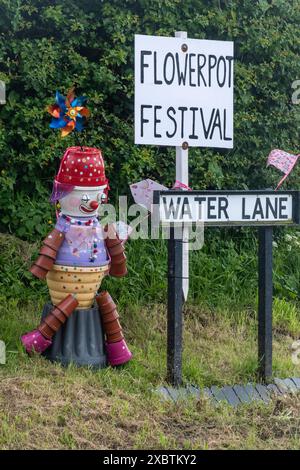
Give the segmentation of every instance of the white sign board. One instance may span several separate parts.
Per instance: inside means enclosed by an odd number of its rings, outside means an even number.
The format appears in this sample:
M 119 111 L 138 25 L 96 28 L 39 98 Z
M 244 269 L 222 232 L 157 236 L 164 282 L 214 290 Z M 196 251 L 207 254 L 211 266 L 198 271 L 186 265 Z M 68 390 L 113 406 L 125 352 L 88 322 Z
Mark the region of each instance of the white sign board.
M 221 41 L 135 35 L 135 144 L 142 144 L 180 146 L 186 141 L 189 146 L 233 148 L 233 42 L 227 41 Z
M 170 191 L 159 194 L 159 206 L 160 220 L 163 224 L 178 223 L 186 223 L 201 222 L 207 225 L 278 225 L 282 225 L 294 223 L 296 218 L 298 221 L 299 215 L 295 216 L 294 211 L 296 206 L 294 202 L 294 198 L 299 198 L 299 192 L 252 192 L 246 191 L 228 193 L 224 191 L 214 192 L 183 191 L 179 192 Z

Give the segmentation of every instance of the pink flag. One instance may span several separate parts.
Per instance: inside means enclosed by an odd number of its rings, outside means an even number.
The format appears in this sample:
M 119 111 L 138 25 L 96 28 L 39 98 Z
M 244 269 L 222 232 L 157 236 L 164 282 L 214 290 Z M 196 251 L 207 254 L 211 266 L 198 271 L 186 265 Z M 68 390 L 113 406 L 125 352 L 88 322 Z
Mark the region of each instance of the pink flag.
M 192 190 L 189 186 L 185 184 L 180 182 L 181 181 L 176 180 L 174 184 L 172 189 L 177 189 L 188 190 Z
M 274 149 L 269 154 L 267 162 L 267 166 L 271 165 L 275 167 L 284 173 L 284 176 L 277 185 L 276 190 L 278 189 L 291 172 L 294 167 L 295 166 L 300 155 L 294 155 L 278 149 Z
M 161 191 L 169 189 L 168 188 L 150 179 L 147 179 L 130 185 L 131 192 L 135 202 L 138 204 L 143 206 L 147 208 L 147 210 L 151 212 L 151 206 L 153 203 L 153 190 L 159 190 Z

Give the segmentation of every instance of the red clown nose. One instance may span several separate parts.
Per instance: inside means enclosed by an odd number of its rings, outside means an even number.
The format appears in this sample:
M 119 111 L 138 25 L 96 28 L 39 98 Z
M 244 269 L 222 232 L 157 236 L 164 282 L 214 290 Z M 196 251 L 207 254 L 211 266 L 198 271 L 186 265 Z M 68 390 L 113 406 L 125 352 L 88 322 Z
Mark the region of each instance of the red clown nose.
M 97 209 L 99 205 L 97 201 L 91 201 L 90 203 L 90 207 L 94 210 L 95 210 Z

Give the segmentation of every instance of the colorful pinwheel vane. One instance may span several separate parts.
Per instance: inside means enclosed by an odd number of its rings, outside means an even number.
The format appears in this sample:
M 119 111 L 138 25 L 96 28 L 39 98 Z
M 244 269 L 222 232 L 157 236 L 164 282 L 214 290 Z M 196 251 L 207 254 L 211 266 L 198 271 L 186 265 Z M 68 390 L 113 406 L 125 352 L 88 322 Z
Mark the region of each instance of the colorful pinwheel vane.
M 57 129 L 61 129 L 61 136 L 65 137 L 74 130 L 79 131 L 83 130 L 86 118 L 88 118 L 90 114 L 89 110 L 84 105 L 87 100 L 87 98 L 83 96 L 77 98 L 75 97 L 74 88 L 71 88 L 66 97 L 62 96 L 57 90 L 56 95 L 56 100 L 55 104 L 49 106 L 47 109 L 53 118 L 50 124 L 50 128 Z

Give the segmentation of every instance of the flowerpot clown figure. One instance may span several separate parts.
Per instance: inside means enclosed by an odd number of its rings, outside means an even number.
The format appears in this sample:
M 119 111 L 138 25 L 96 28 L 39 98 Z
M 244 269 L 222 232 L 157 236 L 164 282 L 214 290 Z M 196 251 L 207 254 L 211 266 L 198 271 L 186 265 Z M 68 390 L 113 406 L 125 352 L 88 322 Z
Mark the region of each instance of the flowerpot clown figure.
M 27 352 L 41 353 L 49 359 L 65 364 L 72 363 L 100 368 L 105 367 L 107 363 L 114 367 L 128 362 L 132 357 L 124 338 L 116 306 L 108 292 L 98 292 L 102 279 L 107 275 L 121 277 L 127 274 L 124 246 L 112 226 L 102 227 L 97 216 L 97 209 L 107 198 L 108 187 L 102 155 L 99 149 L 81 146 L 68 148 L 63 157 L 54 183 L 51 202 L 55 203 L 59 201 L 60 209 L 54 229 L 44 240 L 37 259 L 29 271 L 39 279 L 46 279 L 52 303 L 45 305 L 40 325 L 34 330 L 21 336 L 21 340 Z M 52 126 L 59 127 L 56 120 L 60 122 L 62 130 L 66 132 L 75 128 L 85 110 L 80 99 L 75 99 L 70 92 L 66 99 L 58 94 L 57 103 L 49 110 L 53 116 Z M 65 116 L 72 116 L 74 109 L 74 118 Z M 105 334 L 105 343 L 103 336 L 103 329 Z

